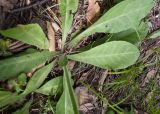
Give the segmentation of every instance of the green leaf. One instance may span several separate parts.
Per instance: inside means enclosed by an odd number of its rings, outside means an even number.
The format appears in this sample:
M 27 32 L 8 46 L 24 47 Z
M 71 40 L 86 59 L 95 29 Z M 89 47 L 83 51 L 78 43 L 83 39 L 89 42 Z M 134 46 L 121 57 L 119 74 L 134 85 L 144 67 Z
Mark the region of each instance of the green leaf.
M 0 108 L 1 108 L 7 105 L 10 105 L 18 101 L 19 100 L 20 100 L 25 96 L 21 95 L 17 95 L 17 94 L 6 91 L 0 91 Z
M 37 52 L 29 54 L 23 55 L 24 56 L 14 57 L 6 59 L 0 61 L 0 80 L 4 80 L 8 79 L 12 77 L 18 76 L 21 73 L 26 73 L 30 71 L 37 66 L 47 61 L 48 60 L 50 60 L 54 55 L 55 57 L 56 53 L 52 53 L 48 51 L 44 51 L 40 52 Z
M 138 58 L 140 53 L 139 52 L 138 48 L 132 44 L 129 43 L 124 41 L 113 41 L 111 42 L 105 43 L 101 45 L 84 52 L 77 54 L 72 55 L 68 55 L 68 58 L 73 60 L 82 62 L 90 64 L 97 66 L 101 68 L 110 69 L 122 69 L 134 64 Z
M 59 90 L 62 91 L 63 89 L 63 83 L 62 85 L 63 80 L 61 79 L 63 79 L 61 75 L 60 77 L 57 77 L 49 81 L 43 85 L 43 86 L 36 90 L 36 92 L 46 95 L 56 95 Z
M 124 1 L 122 0 L 114 0 L 114 3 L 118 3 Z
M 67 55 L 61 55 L 59 58 L 58 64 L 62 67 L 67 65 L 68 61 L 68 60 L 66 56 Z
M 17 83 L 20 85 L 26 85 L 27 81 L 27 77 L 25 73 L 20 74 L 17 78 Z
M 10 41 L 8 40 L 4 40 L 0 39 L 0 53 L 7 51 L 9 49 Z
M 72 22 L 73 20 L 73 16 L 76 11 L 78 7 L 78 0 L 60 0 L 60 9 L 62 20 L 62 48 L 65 44 L 65 42 L 69 32 L 71 29 Z
M 17 27 L 5 30 L 0 30 L 0 34 L 4 35 L 3 36 L 11 38 L 17 40 L 21 41 L 28 44 L 36 46 L 41 49 L 47 49 L 49 48 L 49 44 L 47 38 L 44 33 L 40 26 L 37 24 L 29 24 L 27 25 L 18 25 Z
M 77 43 L 85 37 L 90 35 L 96 32 L 107 33 L 116 33 L 130 29 L 134 29 L 136 32 L 136 29 L 140 22 L 142 18 L 143 18 L 149 13 L 151 9 L 154 5 L 154 1 L 152 0 L 125 0 L 116 5 L 107 12 L 94 24 L 86 30 L 74 38 L 70 43 L 70 47 L 74 47 Z
M 29 109 L 32 103 L 32 101 L 30 101 L 26 103 L 23 108 L 18 110 L 12 114 L 29 114 Z
M 56 109 L 56 114 L 79 114 L 78 107 L 76 100 L 76 99 L 73 88 L 72 87 L 71 74 L 66 66 L 64 67 L 63 68 L 64 73 L 63 80 L 63 90 L 64 90 L 62 95 L 60 99 L 57 104 Z
M 134 29 L 130 29 L 117 33 L 113 34 L 109 41 L 125 41 L 129 42 L 133 44 L 135 44 L 143 40 L 147 35 L 149 28 L 148 24 L 143 22 L 142 22 L 139 27 L 138 27 L 136 31 Z
M 107 110 L 106 114 L 115 114 L 115 111 L 110 109 L 108 110 Z
M 152 39 L 159 38 L 160 36 L 160 29 L 159 29 L 154 32 L 150 34 L 149 38 Z
M 25 95 L 29 94 L 30 92 L 34 91 L 41 86 L 44 81 L 52 69 L 54 64 L 54 62 L 53 62 L 48 65 L 43 67 L 37 71 L 36 71 L 32 77 L 29 81 L 24 92 L 22 93 Z

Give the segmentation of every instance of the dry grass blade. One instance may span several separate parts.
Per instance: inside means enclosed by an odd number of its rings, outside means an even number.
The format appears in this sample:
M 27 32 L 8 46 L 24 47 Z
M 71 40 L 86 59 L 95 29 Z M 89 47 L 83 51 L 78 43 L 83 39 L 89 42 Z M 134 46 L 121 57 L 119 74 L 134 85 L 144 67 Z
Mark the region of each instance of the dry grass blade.
M 47 22 L 47 29 L 48 33 L 49 45 L 49 51 L 55 51 L 55 31 L 53 30 L 52 23 L 51 22 Z

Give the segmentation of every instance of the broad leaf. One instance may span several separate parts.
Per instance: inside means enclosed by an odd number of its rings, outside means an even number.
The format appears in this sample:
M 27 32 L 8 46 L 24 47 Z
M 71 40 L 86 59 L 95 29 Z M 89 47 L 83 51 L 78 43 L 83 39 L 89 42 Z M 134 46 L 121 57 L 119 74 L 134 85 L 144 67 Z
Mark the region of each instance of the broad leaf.
M 114 41 L 106 43 L 105 43 L 101 45 L 84 52 L 77 54 L 72 55 L 68 55 L 68 58 L 73 60 L 82 62 L 94 65 L 102 68 L 109 69 L 122 69 L 134 64 L 138 58 L 139 56 L 139 51 L 137 47 L 132 44 L 129 43 L 124 41 Z
M 13 113 L 14 114 L 30 114 L 29 111 L 29 109 L 32 103 L 32 101 L 30 101 L 26 103 L 23 107 L 23 108 L 20 109 Z
M 0 53 L 4 53 L 5 52 L 9 49 L 10 41 L 8 40 L 4 40 L 0 39 Z
M 74 47 L 77 43 L 85 37 L 92 34 L 96 32 L 109 33 L 116 33 L 130 29 L 134 29 L 136 32 L 136 29 L 140 22 L 142 18 L 143 18 L 149 13 L 151 9 L 154 5 L 154 1 L 152 0 L 126 0 L 121 2 L 112 8 L 107 12 L 94 24 L 86 30 L 73 39 L 70 43 L 70 47 Z
M 17 84 L 22 85 L 26 85 L 27 81 L 27 77 L 25 73 L 23 73 L 18 76 L 16 82 L 17 80 Z
M 22 93 L 25 95 L 29 94 L 30 92 L 34 91 L 41 86 L 44 81 L 52 69 L 53 67 L 54 62 L 53 62 L 48 65 L 43 67 L 37 71 L 36 71 L 32 77 L 29 81 L 24 92 Z
M 68 61 L 67 57 L 65 56 L 67 55 L 61 55 L 59 58 L 58 64 L 60 64 L 58 65 L 62 67 L 67 65 Z
M 156 31 L 150 34 L 149 38 L 152 39 L 159 38 L 160 36 L 160 30 L 156 30 Z
M 149 28 L 148 24 L 143 22 L 142 22 L 138 28 L 137 27 L 137 32 L 133 29 L 126 30 L 118 33 L 112 34 L 110 39 L 108 40 L 111 41 L 125 41 L 129 42 L 133 44 L 135 44 L 143 40 L 147 35 Z
M 66 66 L 64 67 L 63 68 L 64 72 L 63 81 L 63 90 L 64 90 L 62 95 L 60 99 L 57 104 L 56 109 L 56 114 L 79 114 L 78 110 L 78 106 L 76 100 L 76 98 L 72 87 L 71 74 Z
M 78 0 L 60 0 L 60 9 L 62 20 L 62 46 L 64 46 L 67 36 L 71 28 L 72 23 L 73 19 L 73 16 L 76 11 L 78 7 Z
M 118 3 L 124 1 L 122 0 L 114 0 L 114 3 Z
M 57 91 L 62 91 L 63 90 L 63 86 L 62 81 L 63 83 L 62 76 L 58 77 L 57 77 L 49 81 L 43 85 L 43 86 L 36 90 L 36 92 L 46 95 L 55 95 L 59 92 Z
M 49 60 L 54 56 L 56 55 L 55 51 L 54 53 L 50 53 L 49 51 L 43 51 L 41 52 L 37 52 L 29 54 L 24 55 L 22 56 L 14 57 L 6 59 L 0 61 L 0 80 L 4 80 L 8 79 L 12 77 L 18 76 L 21 73 L 26 73 L 30 71 L 35 67 L 47 61 L 48 60 Z
M 4 107 L 4 106 L 13 104 L 14 103 L 19 100 L 21 100 L 24 96 L 23 95 L 19 95 L 6 91 L 0 91 L 0 108 Z
M 37 24 L 29 24 L 27 25 L 18 25 L 17 27 L 5 30 L 0 30 L 0 34 L 4 35 L 3 36 L 11 38 L 17 40 L 21 41 L 28 44 L 36 46 L 41 49 L 47 49 L 49 48 L 49 44 L 47 38 L 44 33 L 40 26 Z

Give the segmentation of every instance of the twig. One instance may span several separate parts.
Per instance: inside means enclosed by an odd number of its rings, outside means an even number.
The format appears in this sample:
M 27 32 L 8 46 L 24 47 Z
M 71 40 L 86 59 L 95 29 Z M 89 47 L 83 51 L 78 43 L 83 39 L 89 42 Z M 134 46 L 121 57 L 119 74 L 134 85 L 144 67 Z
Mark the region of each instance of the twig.
M 13 13 L 22 11 L 27 10 L 36 6 L 42 5 L 43 4 L 49 1 L 50 0 L 41 0 L 43 1 L 39 1 L 35 3 L 28 6 L 23 7 L 16 9 L 14 9 L 10 12 Z

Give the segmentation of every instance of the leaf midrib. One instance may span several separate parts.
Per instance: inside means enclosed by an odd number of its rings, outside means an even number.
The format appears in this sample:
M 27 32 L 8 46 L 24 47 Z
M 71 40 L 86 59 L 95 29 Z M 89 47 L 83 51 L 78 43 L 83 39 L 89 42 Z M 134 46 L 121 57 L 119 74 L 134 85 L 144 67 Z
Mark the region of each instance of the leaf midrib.
M 73 54 L 73 57 L 72 57 L 72 55 L 71 56 L 69 56 L 69 58 L 75 58 L 75 56 L 76 56 L 76 58 L 89 58 L 89 59 L 92 59 L 92 58 L 106 58 L 106 57 L 116 56 L 117 58 L 118 56 L 132 55 L 135 54 L 135 52 L 130 52 L 130 53 L 109 54 L 109 55 L 103 55 L 104 54 L 100 55 L 99 53 L 98 56 L 94 56 L 94 55 L 93 56 L 85 56 L 83 55 L 83 57 L 81 57 L 81 55 L 76 55 L 74 56 Z M 78 57 L 78 56 L 80 56 Z M 82 54 L 83 54 L 83 53 Z
M 64 28 L 61 29 L 63 29 L 62 38 L 62 42 L 63 44 L 61 45 L 64 45 L 66 39 L 67 33 L 66 34 L 67 29 L 66 31 L 67 26 L 66 28 L 67 24 L 67 20 L 68 22 L 67 18 L 67 14 L 68 15 L 70 14 L 66 11 L 68 11 L 68 7 L 67 3 L 68 5 L 68 0 L 65 0 L 66 7 L 65 12 L 65 16 L 64 20 L 65 18 L 64 22 L 65 20 L 64 24 Z

